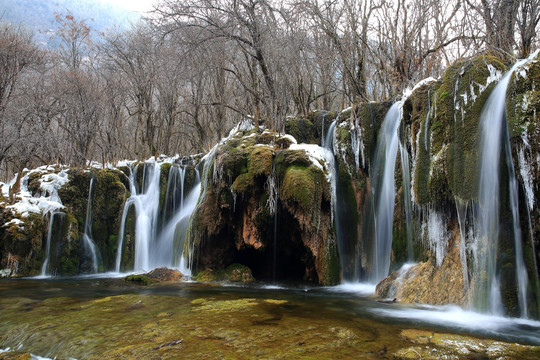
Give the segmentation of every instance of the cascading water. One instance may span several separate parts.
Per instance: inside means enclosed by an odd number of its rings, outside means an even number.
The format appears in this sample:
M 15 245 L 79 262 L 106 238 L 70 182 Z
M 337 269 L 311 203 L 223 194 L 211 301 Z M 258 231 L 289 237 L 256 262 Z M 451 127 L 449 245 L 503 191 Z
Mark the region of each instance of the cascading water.
M 392 229 L 394 210 L 395 191 L 394 180 L 395 165 L 399 141 L 398 136 L 398 128 L 401 122 L 402 114 L 402 102 L 395 102 L 385 115 L 376 149 L 372 176 L 373 180 L 372 197 L 374 201 L 374 211 L 375 237 L 373 260 L 373 266 L 370 278 L 371 282 L 377 282 L 387 276 L 390 265 L 390 259 L 392 240 Z
M 169 173 L 163 213 L 162 223 L 164 224 L 168 222 L 173 215 L 183 208 L 184 204 L 184 192 L 185 172 L 185 168 L 175 164 L 174 164 L 169 168 Z
M 46 248 L 46 257 L 44 262 L 42 268 L 41 276 L 53 275 L 49 268 L 49 262 L 50 264 L 52 246 L 53 232 L 53 225 L 55 220 L 55 216 L 60 217 L 60 221 L 62 221 L 65 214 L 62 212 L 50 212 L 50 217 L 47 237 Z
M 85 223 L 84 228 L 83 241 L 85 253 L 87 257 L 91 260 L 92 272 L 95 273 L 98 271 L 98 257 L 99 251 L 93 240 L 92 233 L 92 197 L 93 191 L 94 177 L 92 177 L 90 183 L 89 188 L 89 192 L 87 205 Z
M 135 211 L 135 255 L 134 270 L 148 270 L 163 266 L 178 268 L 182 267 L 182 255 L 188 225 L 188 221 L 197 203 L 201 189 L 199 177 L 197 172 L 195 185 L 186 198 L 184 198 L 185 186 L 185 169 L 176 165 L 170 166 L 167 182 L 167 188 L 164 199 L 163 210 L 160 218 L 160 201 L 161 195 L 160 183 L 162 162 L 144 163 L 142 184 L 137 184 L 137 167 L 131 171 L 129 176 L 131 195 L 125 205 L 122 217 L 116 262 L 116 271 L 121 271 L 122 263 L 122 251 L 126 228 L 126 222 L 132 205 Z
M 323 147 L 332 151 L 333 153 L 334 140 L 333 142 L 334 137 L 335 129 L 337 122 L 337 117 L 331 124 L 326 135 Z
M 340 256 L 340 260 L 343 278 L 346 280 L 351 280 L 351 274 L 348 274 L 347 267 L 348 258 L 354 254 L 354 250 L 350 255 L 347 250 L 347 247 L 344 242 L 340 220 L 340 212 L 336 205 L 339 204 L 337 186 L 337 163 L 335 160 L 335 153 L 334 149 L 335 143 L 334 141 L 335 137 L 335 131 L 339 116 L 331 124 L 329 128 L 324 142 L 325 146 L 324 147 L 327 151 L 328 157 L 330 158 L 328 162 L 329 171 L 332 173 L 330 177 L 332 190 L 332 207 L 331 211 L 335 226 L 338 245 L 338 251 Z
M 413 247 L 412 220 L 412 207 L 411 184 L 410 166 L 409 159 L 409 154 L 406 148 L 400 141 L 399 145 L 401 160 L 402 173 L 403 183 L 403 191 L 404 203 L 406 235 L 407 241 L 407 255 L 408 261 L 412 261 L 414 257 Z
M 504 149 L 509 176 L 509 196 L 512 215 L 516 262 L 517 294 L 522 317 L 527 317 L 527 291 L 528 277 L 523 258 L 517 186 L 511 153 L 506 115 L 506 91 L 512 75 L 516 69 L 528 61 L 522 60 L 514 65 L 510 71 L 505 74 L 490 95 L 482 111 L 479 125 L 481 130 L 480 169 L 477 222 L 475 265 L 474 269 L 476 279 L 486 279 L 477 283 L 474 290 L 474 300 L 476 308 L 503 316 L 503 309 L 499 270 L 497 266 L 497 258 L 499 239 L 500 205 L 499 201 L 500 191 L 499 187 L 501 150 Z

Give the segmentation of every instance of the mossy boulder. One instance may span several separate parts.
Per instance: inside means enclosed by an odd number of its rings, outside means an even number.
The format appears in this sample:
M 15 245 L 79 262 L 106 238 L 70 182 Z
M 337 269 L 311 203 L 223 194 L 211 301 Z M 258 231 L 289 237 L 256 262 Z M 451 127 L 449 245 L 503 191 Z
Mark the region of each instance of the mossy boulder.
M 118 170 L 104 169 L 94 169 L 90 171 L 75 168 L 69 170 L 69 182 L 58 191 L 59 195 L 69 214 L 76 218 L 79 233 L 84 233 L 91 183 L 93 187 L 90 202 L 92 212 L 91 221 L 92 239 L 99 251 L 100 262 L 98 271 L 109 271 L 115 269 L 116 257 L 121 219 L 125 202 L 129 195 L 125 182 L 125 175 Z M 80 258 L 84 257 L 82 252 Z
M 133 274 L 125 277 L 124 276 L 124 281 L 127 282 L 149 286 L 152 282 L 152 280 L 147 275 L 137 274 Z
M 38 275 L 41 271 L 41 265 L 43 257 L 42 247 L 46 239 L 47 229 L 47 223 L 40 214 L 32 213 L 22 220 L 15 218 L 13 213 L 9 211 L 2 205 L 0 205 L 0 225 L 0 240 L 0 250 L 1 258 L 0 269 L 10 269 L 9 276 L 25 276 Z
M 426 204 L 432 201 L 441 202 L 456 196 L 465 201 L 476 198 L 477 194 L 479 121 L 484 104 L 494 86 L 494 82 L 507 69 L 501 60 L 488 55 L 456 62 L 445 71 L 441 80 L 421 87 L 411 95 L 404 106 L 405 118 L 410 124 L 412 139 L 419 139 L 409 145 L 416 155 L 416 162 L 413 187 L 416 203 Z
M 302 117 L 294 118 L 292 117 L 287 119 L 285 123 L 285 132 L 291 135 L 300 143 L 314 144 L 318 144 L 320 141 L 317 135 L 317 131 L 315 126 L 312 121 L 308 118 L 300 118 Z
M 194 277 L 196 281 L 207 282 L 219 282 L 242 283 L 249 283 L 255 281 L 250 268 L 246 266 L 241 264 L 236 263 L 230 265 L 224 269 L 206 269 L 200 272 Z

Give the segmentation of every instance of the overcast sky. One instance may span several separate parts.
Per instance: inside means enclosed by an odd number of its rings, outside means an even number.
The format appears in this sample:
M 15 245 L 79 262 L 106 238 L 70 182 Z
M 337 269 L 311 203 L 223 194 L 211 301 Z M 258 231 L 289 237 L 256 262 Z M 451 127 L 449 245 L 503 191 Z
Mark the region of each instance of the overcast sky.
M 103 0 L 106 2 L 116 4 L 128 10 L 142 12 L 148 11 L 152 9 L 152 4 L 157 0 Z

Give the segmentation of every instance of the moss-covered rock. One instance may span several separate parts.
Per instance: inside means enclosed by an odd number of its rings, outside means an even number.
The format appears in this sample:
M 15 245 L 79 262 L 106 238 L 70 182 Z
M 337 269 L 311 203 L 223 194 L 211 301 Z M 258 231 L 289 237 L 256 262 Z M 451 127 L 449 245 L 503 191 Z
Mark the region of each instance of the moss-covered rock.
M 337 251 L 336 247 L 330 248 L 327 242 L 332 240 L 333 227 L 330 211 L 330 185 L 322 168 L 323 164 L 315 165 L 304 150 L 289 150 L 290 142 L 286 146 L 280 145 L 278 139 L 288 139 L 288 137 L 263 131 L 250 133 L 231 137 L 217 148 L 213 158 L 208 158 L 203 176 L 206 182 L 202 187 L 206 190 L 193 216 L 189 235 L 194 248 L 194 258 L 198 259 L 199 277 L 203 279 L 212 278 L 212 272 L 223 268 L 232 262 L 242 263 L 251 268 L 255 277 L 263 279 L 284 278 L 319 282 L 323 274 L 330 268 Z M 336 283 L 339 279 L 339 265 L 338 270 L 331 272 L 332 276 L 323 275 L 325 283 Z M 336 252 L 325 261 L 325 250 Z M 324 227 L 324 231 L 317 230 Z
M 505 65 L 497 58 L 485 56 L 456 62 L 446 70 L 440 82 L 434 83 L 419 89 L 407 100 L 412 104 L 406 104 L 410 112 L 412 139 L 419 139 L 411 145 L 417 155 L 413 188 L 416 202 L 425 204 L 431 201 L 441 201 L 456 196 L 465 201 L 476 198 L 478 169 L 478 145 L 479 135 L 478 124 L 484 104 L 494 86 L 492 82 L 506 70 Z
M 250 268 L 242 264 L 234 263 L 223 269 L 206 269 L 201 271 L 194 277 L 196 281 L 207 282 L 219 282 L 242 283 L 249 283 L 255 281 Z
M 288 118 L 285 124 L 285 129 L 286 133 L 292 135 L 299 143 L 318 144 L 319 140 L 317 137 L 317 132 L 315 126 L 310 119 L 302 118 Z
M 58 192 L 62 202 L 66 207 L 67 212 L 77 220 L 78 232 L 83 234 L 86 220 L 90 189 L 90 185 L 92 182 L 91 206 L 92 214 L 91 219 L 92 239 L 99 252 L 100 262 L 98 271 L 110 271 L 115 269 L 116 257 L 121 219 L 125 201 L 130 196 L 125 184 L 125 175 L 118 170 L 102 169 L 93 169 L 89 171 L 81 169 L 69 169 L 69 182 L 61 188 Z M 82 252 L 79 257 L 85 257 Z M 82 238 L 82 234 L 77 237 Z M 78 270 L 85 271 L 82 268 Z
M 148 286 L 152 283 L 152 281 L 148 276 L 140 274 L 132 274 L 134 275 L 129 275 L 125 277 L 124 276 L 124 281 Z

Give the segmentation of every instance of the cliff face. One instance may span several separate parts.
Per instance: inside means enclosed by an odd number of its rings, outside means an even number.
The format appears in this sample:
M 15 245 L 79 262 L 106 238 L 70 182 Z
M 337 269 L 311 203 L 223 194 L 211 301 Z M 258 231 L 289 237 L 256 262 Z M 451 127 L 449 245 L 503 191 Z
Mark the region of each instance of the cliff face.
M 485 295 L 497 285 L 505 314 L 539 316 L 540 290 L 538 274 L 540 227 L 540 132 L 536 113 L 540 106 L 540 59 L 531 59 L 513 72 L 506 93 L 506 111 L 497 178 L 499 186 L 496 238 L 488 238 L 478 230 L 480 218 L 486 207 L 481 201 L 481 115 L 492 92 L 509 68 L 495 57 L 483 56 L 460 61 L 450 66 L 442 78 L 423 81 L 394 103 L 361 103 L 339 113 L 318 111 L 305 118 L 289 118 L 285 125 L 286 135 L 255 127 L 250 120 L 243 121 L 205 156 L 134 164 L 115 170 L 80 170 L 49 167 L 30 171 L 16 183 L 4 187 L 0 208 L 0 228 L 3 274 L 71 274 L 119 269 L 134 270 L 143 249 L 150 258 L 159 252 L 173 258 L 165 264 L 184 264 L 193 275 L 219 273 L 232 264 L 247 266 L 257 280 L 305 281 L 328 285 L 343 281 L 375 281 L 380 271 L 391 274 L 378 285 L 377 294 L 402 301 L 439 304 L 454 303 L 488 312 L 490 305 Z M 384 134 L 389 108 L 396 112 L 396 132 Z M 97 270 L 84 236 L 90 232 L 99 258 Z M 390 190 L 391 206 L 383 210 L 382 192 Z M 383 173 L 393 152 L 397 155 L 391 174 Z M 382 215 L 389 225 L 388 238 L 381 238 Z M 86 227 L 90 196 L 93 217 L 89 231 Z M 382 191 L 382 178 L 390 176 L 389 187 Z M 514 172 L 517 182 L 511 186 Z
M 327 285 L 339 283 L 340 277 L 339 258 L 333 222 L 332 183 L 333 166 L 331 152 L 316 145 L 297 145 L 294 138 L 248 127 L 235 133 L 217 146 L 204 160 L 201 200 L 193 215 L 190 233 L 195 270 L 223 268 L 235 262 L 250 266 L 256 279 L 304 281 L 316 282 Z
M 10 275 L 26 276 L 43 274 L 64 275 L 73 275 L 90 272 L 91 262 L 84 249 L 83 238 L 90 187 L 90 182 L 93 177 L 95 182 L 91 201 L 93 205 L 92 239 L 97 247 L 100 264 L 100 271 L 113 270 L 111 263 L 116 249 L 119 226 L 122 210 L 127 194 L 125 183 L 125 175 L 116 170 L 101 170 L 95 169 L 88 171 L 55 167 L 44 167 L 29 172 L 21 178 L 21 191 L 14 195 L 17 201 L 12 204 L 4 198 L 0 206 L 0 215 L 3 219 L 4 226 L 0 227 L 0 236 L 2 240 L 2 267 L 11 270 Z
M 478 213 L 485 211 L 479 203 L 480 172 L 482 155 L 480 148 L 481 132 L 479 121 L 487 99 L 506 70 L 505 66 L 495 58 L 481 57 L 456 63 L 448 69 L 442 79 L 415 90 L 404 104 L 402 135 L 411 159 L 413 220 L 411 224 L 415 249 L 412 260 L 421 262 L 404 273 L 397 271 L 404 261 L 398 261 L 401 241 L 400 221 L 394 223 L 393 262 L 392 268 L 397 270 L 379 285 L 377 292 L 382 297 L 396 297 L 400 301 L 437 304 L 454 303 L 479 310 L 490 311 L 488 301 L 480 294 L 489 292 L 489 269 L 482 269 L 480 265 L 488 254 L 480 248 L 482 243 L 478 230 Z M 503 148 L 500 155 L 499 194 L 497 201 L 500 205 L 497 238 L 488 240 L 496 249 L 493 265 L 500 290 L 503 312 L 516 316 L 522 315 L 524 302 L 529 316 L 538 317 L 538 228 L 538 167 L 540 157 L 538 151 L 538 120 L 535 113 L 538 106 L 536 85 L 540 71 L 540 62 L 536 59 L 517 69 L 510 80 L 506 97 L 508 133 L 512 162 L 506 161 Z M 515 170 L 519 208 L 511 203 L 511 165 Z M 405 211 L 398 192 L 394 219 L 403 219 Z M 519 211 L 518 226 L 521 230 L 519 241 L 514 241 L 516 227 L 512 207 Z M 525 271 L 520 271 L 518 247 L 522 249 Z M 402 174 L 396 173 L 396 188 L 403 188 Z

